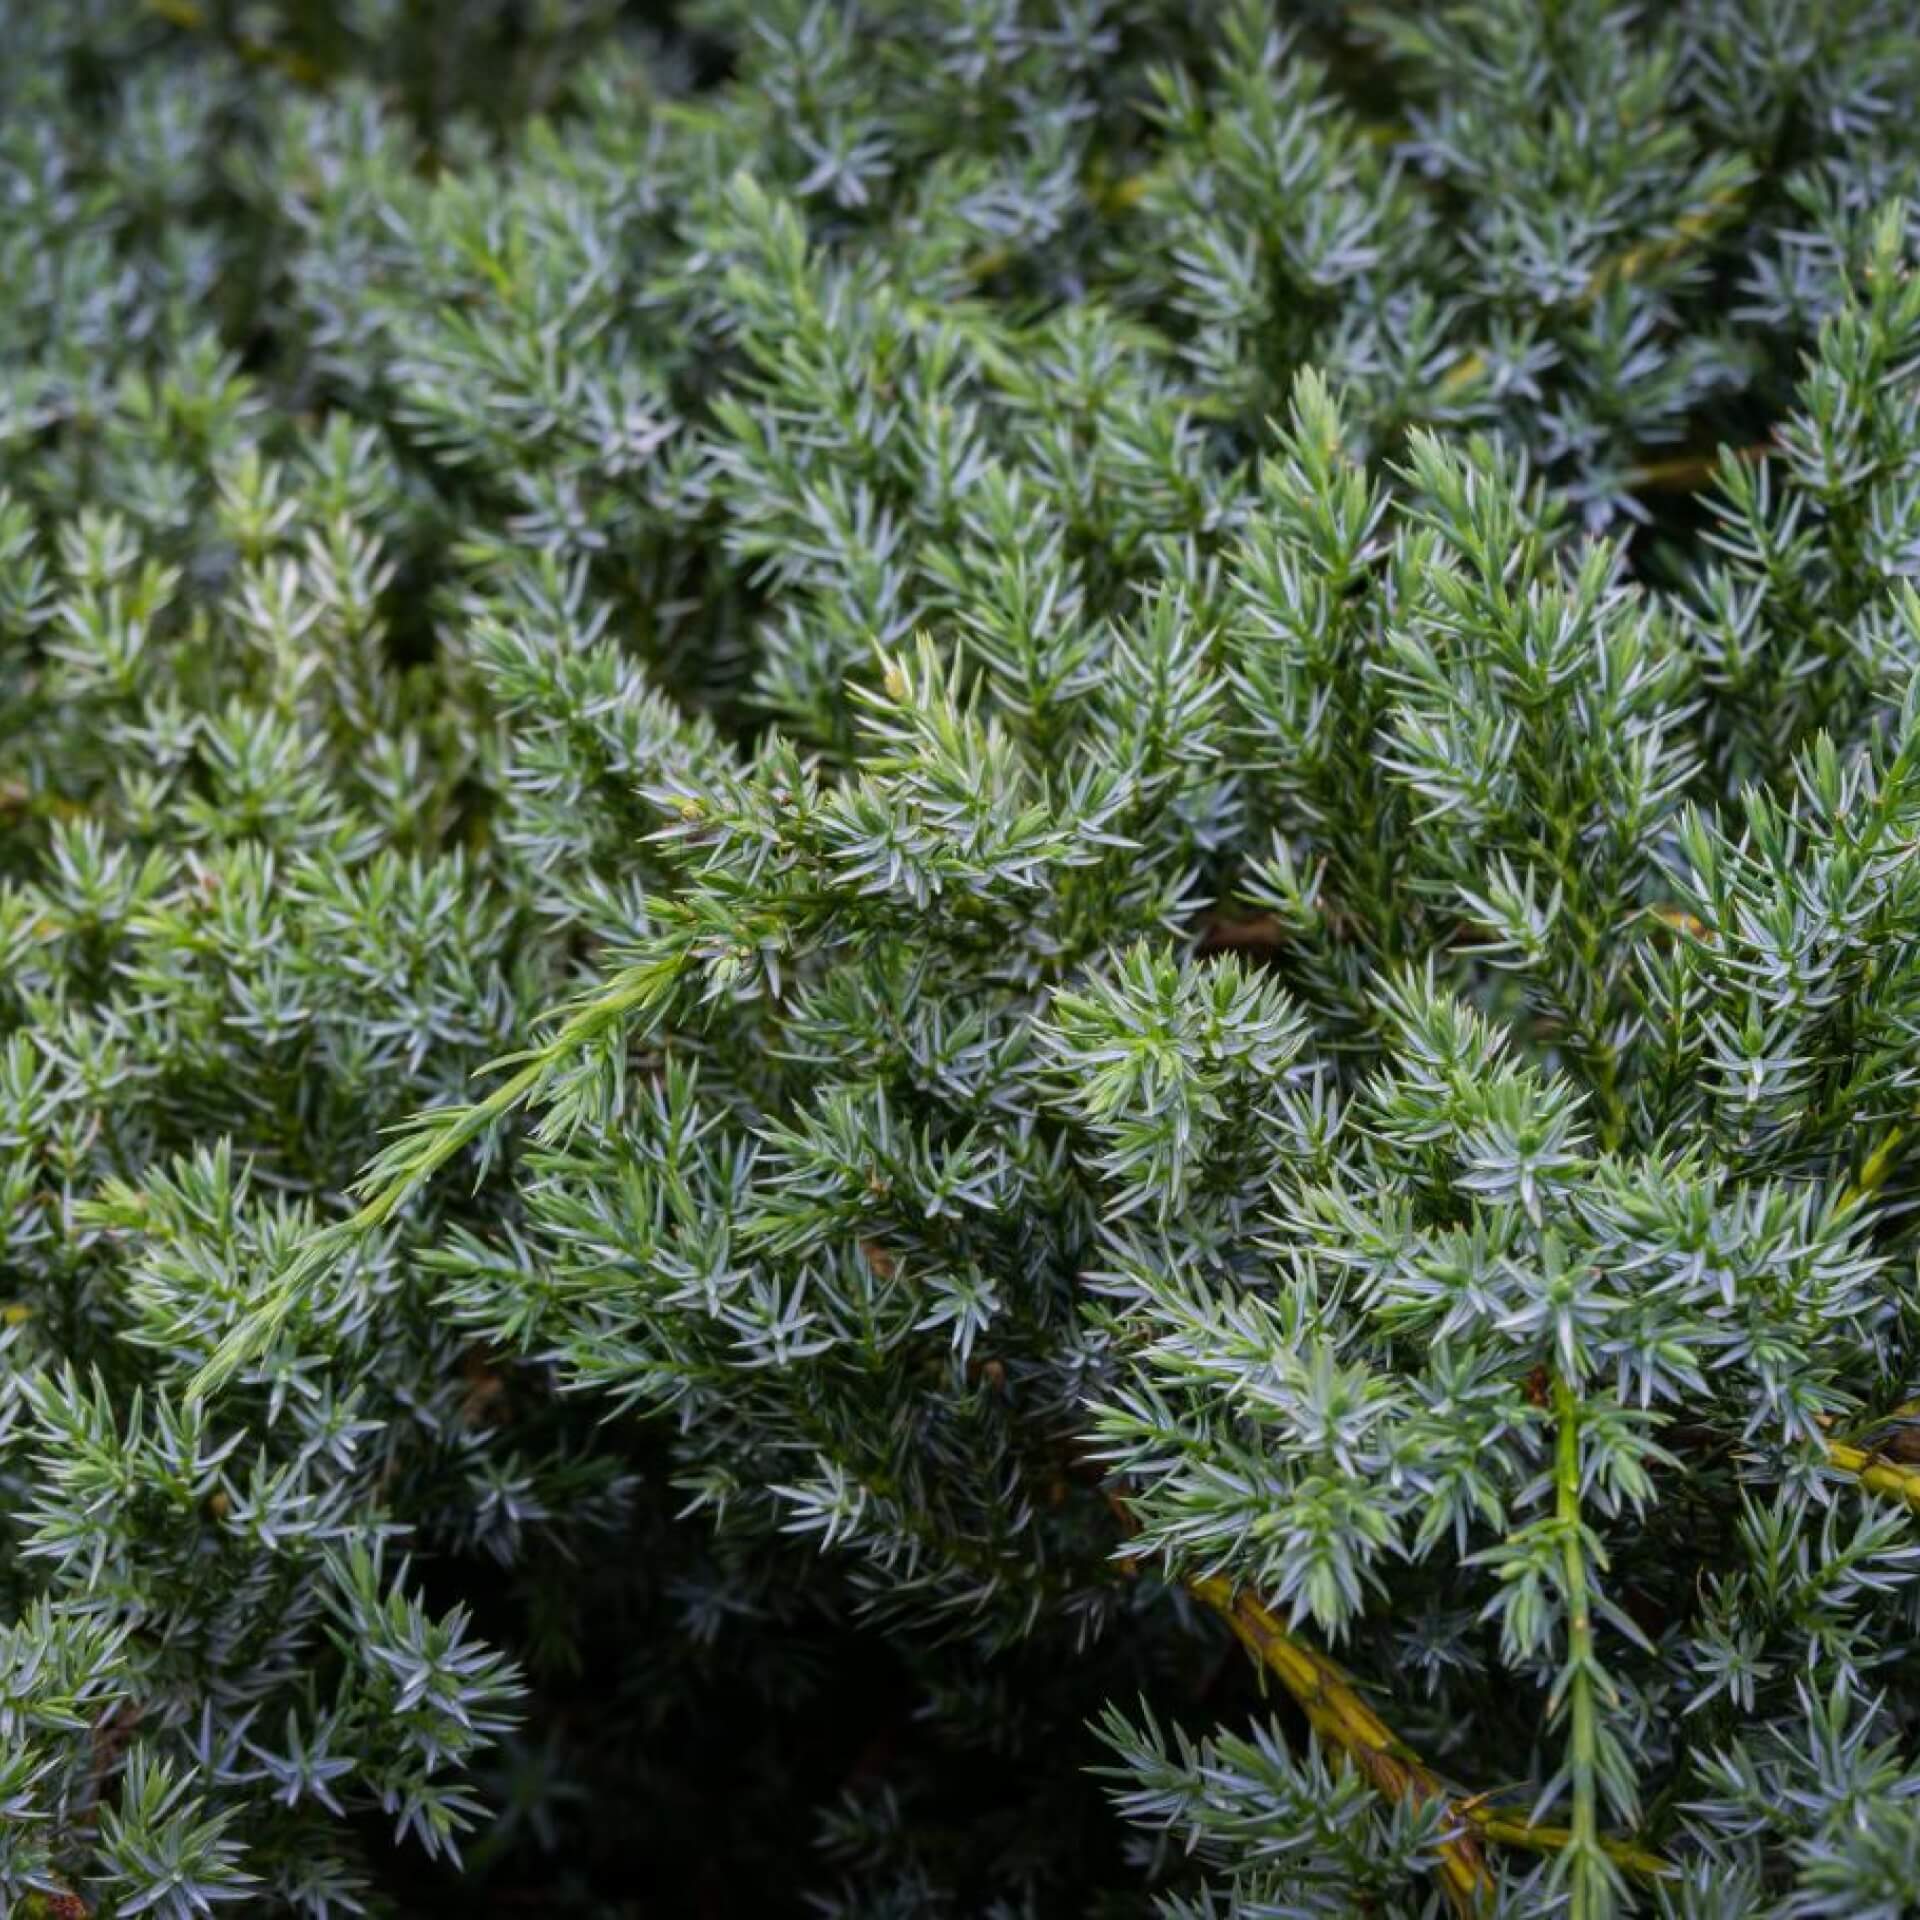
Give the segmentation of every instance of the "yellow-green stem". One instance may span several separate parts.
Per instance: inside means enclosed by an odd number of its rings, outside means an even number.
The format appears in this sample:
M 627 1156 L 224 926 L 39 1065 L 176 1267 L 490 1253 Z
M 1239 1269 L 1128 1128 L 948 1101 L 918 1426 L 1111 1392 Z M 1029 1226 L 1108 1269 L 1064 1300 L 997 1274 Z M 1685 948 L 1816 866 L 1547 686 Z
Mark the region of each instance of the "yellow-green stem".
M 1357 1768 L 1382 1795 L 1395 1800 L 1438 1801 L 1449 1809 L 1454 1834 L 1441 1844 L 1440 1884 L 1456 1914 L 1477 1914 L 1493 1885 L 1471 1819 L 1448 1799 L 1437 1777 L 1393 1735 L 1332 1661 L 1300 1641 L 1258 1600 L 1217 1575 L 1189 1580 L 1189 1590 L 1221 1614 L 1254 1657 L 1280 1680 L 1325 1745 Z
M 1480 1841 L 1544 1853 L 1563 1852 L 1575 1843 L 1573 1830 L 1518 1820 L 1475 1799 L 1450 1800 L 1437 1777 L 1373 1712 L 1334 1661 L 1295 1636 L 1257 1599 L 1220 1576 L 1188 1579 L 1189 1590 L 1222 1615 L 1255 1658 L 1280 1681 L 1328 1748 L 1358 1768 L 1378 1791 L 1393 1798 L 1443 1802 L 1459 1835 L 1443 1848 L 1440 1878 L 1449 1903 L 1458 1913 L 1477 1913 L 1493 1886 Z M 1661 1856 L 1627 1841 L 1593 1834 L 1589 1840 L 1613 1865 L 1641 1879 L 1656 1880 L 1673 1870 Z
M 1899 1498 L 1920 1512 L 1920 1471 L 1880 1457 L 1860 1448 L 1836 1442 L 1829 1444 L 1827 1450 L 1830 1463 L 1837 1469 L 1854 1475 L 1867 1490 Z
M 1860 1175 L 1843 1190 L 1841 1205 L 1847 1207 L 1875 1194 L 1885 1182 L 1892 1170 L 1897 1153 L 1905 1138 L 1906 1129 L 1896 1125 L 1881 1141 L 1863 1166 Z
M 1597 1820 L 1597 1764 L 1598 1742 L 1593 1621 L 1580 1513 L 1579 1401 L 1564 1375 L 1555 1383 L 1555 1408 L 1558 1425 L 1556 1464 L 1556 1512 L 1561 1538 L 1568 1635 L 1566 1675 L 1572 1808 L 1568 1847 L 1572 1857 L 1569 1884 L 1572 1920 L 1593 1920 L 1604 1910 L 1605 1884 Z
M 462 1150 L 507 1118 L 541 1088 L 550 1074 L 613 1025 L 664 997 L 679 976 L 683 958 L 671 952 L 617 973 L 597 994 L 574 1009 L 547 1041 L 506 1063 L 519 1068 L 490 1094 L 426 1140 L 409 1163 L 369 1191 L 357 1212 L 311 1235 L 268 1296 L 228 1333 L 188 1386 L 189 1399 L 198 1399 L 216 1388 L 272 1342 L 324 1266 L 366 1234 L 384 1225 L 419 1188 Z

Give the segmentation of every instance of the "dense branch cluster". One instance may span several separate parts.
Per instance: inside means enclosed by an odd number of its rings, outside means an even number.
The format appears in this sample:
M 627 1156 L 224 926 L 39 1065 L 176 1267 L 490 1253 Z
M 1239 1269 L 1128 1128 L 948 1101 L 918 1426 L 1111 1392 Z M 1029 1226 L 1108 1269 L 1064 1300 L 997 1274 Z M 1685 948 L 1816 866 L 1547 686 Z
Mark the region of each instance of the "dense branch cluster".
M 595 1910 L 923 1914 L 1896 1916 L 1920 1908 L 1919 1459 L 1920 765 L 1920 47 L 1905 0 L 1166 5 L 1166 0 L 262 1 L 13 0 L 0 80 L 0 1899 L 23 1915 Z

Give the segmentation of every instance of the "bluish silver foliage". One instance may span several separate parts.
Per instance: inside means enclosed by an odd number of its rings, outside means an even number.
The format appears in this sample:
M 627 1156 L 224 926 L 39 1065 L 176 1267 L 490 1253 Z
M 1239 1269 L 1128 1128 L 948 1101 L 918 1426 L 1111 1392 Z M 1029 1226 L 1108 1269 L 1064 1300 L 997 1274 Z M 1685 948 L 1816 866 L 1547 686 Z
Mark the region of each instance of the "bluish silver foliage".
M 1912 214 L 1920 44 L 1903 0 L 1172 6 L 1160 0 L 707 0 L 701 4 L 14 0 L 0 63 L 0 1899 L 25 1916 L 464 1911 L 772 1911 L 802 1888 L 836 1920 L 922 1914 L 1895 1916 L 1920 1909 L 1920 1469 L 1912 1136 L 1920 1103 L 1920 221 Z M 1222 1613 L 1266 1661 L 1269 1700 L 1226 1657 Z

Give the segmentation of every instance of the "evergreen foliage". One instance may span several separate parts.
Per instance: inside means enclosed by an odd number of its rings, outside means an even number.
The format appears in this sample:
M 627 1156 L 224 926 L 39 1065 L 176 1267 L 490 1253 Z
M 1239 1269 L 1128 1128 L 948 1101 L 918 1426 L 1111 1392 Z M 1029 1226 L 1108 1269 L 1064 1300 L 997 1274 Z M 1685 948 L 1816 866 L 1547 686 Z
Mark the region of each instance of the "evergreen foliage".
M 493 1912 L 1132 1915 L 1894 1916 L 1920 1910 L 1920 1177 L 1920 130 L 1920 41 L 1904 0 L 1165 5 L 1163 0 L 258 0 L 3 0 L 0 122 L 0 1897 L 20 1916 Z

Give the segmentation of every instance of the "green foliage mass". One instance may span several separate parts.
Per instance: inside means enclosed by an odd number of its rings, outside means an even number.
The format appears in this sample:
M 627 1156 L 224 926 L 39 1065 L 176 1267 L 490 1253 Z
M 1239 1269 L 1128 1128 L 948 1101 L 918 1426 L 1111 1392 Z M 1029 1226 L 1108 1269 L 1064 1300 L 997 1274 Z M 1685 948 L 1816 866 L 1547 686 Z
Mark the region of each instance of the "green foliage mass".
M 1895 1916 L 1920 1911 L 1920 1224 L 1920 216 L 1920 41 L 1907 0 L 1398 1 L 802 0 L 0 0 L 0 1900 L 20 1915 L 819 1914 L 825 1916 Z

